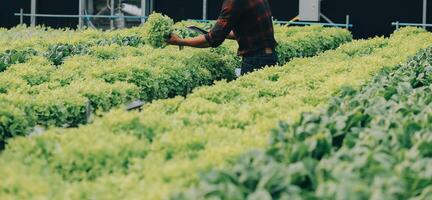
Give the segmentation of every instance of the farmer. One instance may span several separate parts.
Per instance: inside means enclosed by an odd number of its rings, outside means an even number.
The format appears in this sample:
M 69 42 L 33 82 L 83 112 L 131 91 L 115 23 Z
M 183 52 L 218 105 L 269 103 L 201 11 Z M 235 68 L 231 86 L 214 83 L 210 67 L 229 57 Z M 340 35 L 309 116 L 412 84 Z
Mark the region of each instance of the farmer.
M 192 38 L 184 39 L 175 34 L 171 34 L 167 42 L 172 45 L 187 46 L 199 48 L 216 47 L 220 46 L 225 39 L 232 39 L 237 41 L 239 46 L 238 55 L 242 56 L 242 61 L 241 74 L 245 74 L 261 68 L 265 66 L 269 66 L 277 64 L 277 55 L 275 51 L 276 42 L 274 36 L 271 10 L 267 0 L 225 0 L 217 21 L 215 25 L 208 34 L 203 35 Z

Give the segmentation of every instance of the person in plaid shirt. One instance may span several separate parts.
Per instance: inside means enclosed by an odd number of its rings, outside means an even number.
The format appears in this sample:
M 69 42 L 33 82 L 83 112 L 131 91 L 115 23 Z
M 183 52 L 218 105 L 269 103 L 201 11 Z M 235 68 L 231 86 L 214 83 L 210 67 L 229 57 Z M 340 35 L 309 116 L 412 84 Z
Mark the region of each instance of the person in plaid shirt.
M 245 74 L 261 68 L 265 66 L 277 65 L 277 55 L 274 48 L 277 44 L 275 40 L 270 6 L 267 0 L 225 0 L 222 6 L 222 9 L 215 25 L 208 34 L 203 35 L 193 38 L 183 39 L 173 33 L 167 42 L 173 45 L 197 47 L 198 48 L 217 47 L 221 45 L 225 39 L 233 39 L 237 41 L 239 46 L 238 53 L 243 58 L 242 63 L 241 74 Z

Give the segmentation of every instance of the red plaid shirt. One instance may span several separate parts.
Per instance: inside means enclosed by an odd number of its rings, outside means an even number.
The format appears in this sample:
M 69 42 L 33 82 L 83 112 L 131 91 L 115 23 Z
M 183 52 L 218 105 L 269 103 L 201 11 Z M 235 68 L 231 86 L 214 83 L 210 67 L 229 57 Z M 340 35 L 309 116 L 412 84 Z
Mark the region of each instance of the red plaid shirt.
M 231 31 L 231 29 L 234 33 L 239 46 L 238 53 L 240 55 L 244 55 L 268 48 L 274 48 L 276 45 L 274 34 L 272 19 L 272 15 L 269 4 L 267 0 L 225 0 L 223 4 L 221 12 L 215 25 L 209 33 L 205 35 L 205 37 L 211 47 L 216 47 L 222 44 Z

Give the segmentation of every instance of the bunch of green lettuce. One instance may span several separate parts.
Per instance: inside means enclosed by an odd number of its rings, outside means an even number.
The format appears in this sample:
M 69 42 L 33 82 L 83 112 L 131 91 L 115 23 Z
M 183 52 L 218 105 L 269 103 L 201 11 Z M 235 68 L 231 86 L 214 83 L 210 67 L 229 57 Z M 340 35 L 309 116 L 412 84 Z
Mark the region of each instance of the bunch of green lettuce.
M 146 22 L 144 30 L 145 30 L 145 35 L 147 36 L 146 41 L 146 43 L 156 48 L 163 48 L 167 46 L 166 40 L 167 40 L 172 32 L 173 32 L 174 28 L 173 29 L 174 22 L 172 19 L 167 16 L 163 15 L 159 13 L 154 13 L 150 15 L 149 16 L 148 21 Z

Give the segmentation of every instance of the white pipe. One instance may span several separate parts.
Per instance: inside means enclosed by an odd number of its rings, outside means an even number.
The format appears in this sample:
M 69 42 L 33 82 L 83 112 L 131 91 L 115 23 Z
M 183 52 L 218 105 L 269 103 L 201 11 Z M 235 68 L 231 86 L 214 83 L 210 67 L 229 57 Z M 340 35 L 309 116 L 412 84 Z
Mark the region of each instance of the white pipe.
M 134 16 L 144 16 L 145 13 L 144 13 L 142 9 L 134 5 L 125 3 L 122 3 L 122 5 L 121 10 L 126 13 Z

